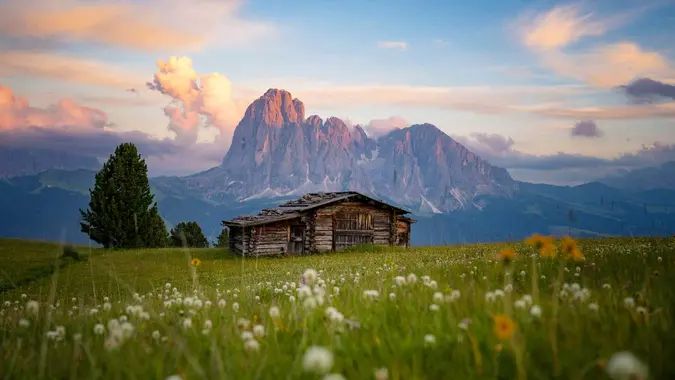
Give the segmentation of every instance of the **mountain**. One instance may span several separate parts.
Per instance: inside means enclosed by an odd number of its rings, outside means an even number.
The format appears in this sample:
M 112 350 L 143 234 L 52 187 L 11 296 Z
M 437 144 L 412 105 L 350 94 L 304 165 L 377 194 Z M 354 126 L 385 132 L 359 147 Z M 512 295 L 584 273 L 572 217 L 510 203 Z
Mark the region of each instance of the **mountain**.
M 613 188 L 599 183 L 592 183 L 576 186 L 560 186 L 533 184 L 517 182 L 518 189 L 512 196 L 488 195 L 477 196 L 475 200 L 482 208 L 467 208 L 440 214 L 427 211 L 415 212 L 412 216 L 418 221 L 412 227 L 411 244 L 417 246 L 501 241 L 521 239 L 535 232 L 546 234 L 570 234 L 576 237 L 611 236 L 669 236 L 675 233 L 675 190 L 666 189 L 643 191 L 633 191 Z M 78 209 L 88 207 L 88 188 L 93 185 L 95 172 L 84 170 L 73 171 L 49 170 L 36 175 L 0 180 L 0 209 L 7 211 L 0 220 L 0 237 L 15 237 L 38 240 L 64 241 L 86 244 L 88 240 L 86 235 L 80 232 Z M 209 239 L 214 241 L 220 230 L 220 221 L 240 215 L 257 213 L 260 209 L 281 203 L 285 198 L 259 198 L 241 202 L 236 201 L 221 203 L 205 200 L 193 193 L 177 191 L 175 186 L 166 186 L 166 178 L 151 178 L 151 188 L 158 201 L 160 212 L 170 227 L 182 221 L 197 221 Z
M 6 178 L 36 174 L 49 169 L 61 169 L 66 170 L 81 169 L 98 170 L 101 166 L 96 158 L 93 157 L 61 152 L 45 149 L 28 149 L 16 148 L 5 146 L 0 146 L 0 178 Z
M 369 138 L 360 126 L 350 127 L 335 116 L 324 120 L 315 115 L 305 118 L 305 108 L 303 103 L 284 90 L 270 89 L 248 107 L 243 118 L 235 129 L 231 146 L 220 166 L 180 179 L 166 177 L 158 180 L 159 187 L 182 187 L 182 192 L 200 193 L 204 200 L 219 202 L 230 200 L 244 201 L 262 198 L 288 197 L 299 196 L 308 192 L 353 190 L 388 200 L 415 210 L 438 213 L 485 206 L 474 201 L 479 195 L 512 196 L 518 187 L 505 169 L 492 166 L 431 124 L 421 124 L 394 131 L 376 140 Z
M 395 130 L 377 139 L 370 138 L 360 126 L 351 127 L 334 117 L 323 120 L 316 115 L 305 117 L 305 105 L 286 91 L 271 89 L 250 105 L 234 133 L 232 144 L 220 166 L 185 177 L 158 177 L 150 179 L 151 188 L 169 228 L 181 221 L 197 221 L 211 241 L 220 232 L 220 221 L 244 214 L 251 214 L 308 192 L 347 190 L 359 191 L 410 209 L 417 222 L 412 229 L 411 241 L 413 245 L 471 243 L 522 239 L 533 232 L 587 236 L 647 235 L 665 236 L 675 234 L 675 188 L 669 175 L 675 164 L 632 172 L 623 177 L 576 186 L 541 185 L 515 181 L 504 168 L 494 167 L 429 123 Z M 4 213 L 0 221 L 0 236 L 85 243 L 89 240 L 79 229 L 79 208 L 87 208 L 89 188 L 93 186 L 95 172 L 91 170 L 44 170 L 40 167 L 39 173 L 0 179 L 0 208 Z M 79 161 L 75 167 L 93 166 L 93 162 Z M 11 171 L 21 173 L 22 160 Z M 0 164 L 13 166 L 13 162 L 2 160 Z
M 598 181 L 607 185 L 623 189 L 640 190 L 663 189 L 675 189 L 675 161 L 670 161 L 656 167 L 651 167 L 635 169 L 616 175 L 603 178 Z

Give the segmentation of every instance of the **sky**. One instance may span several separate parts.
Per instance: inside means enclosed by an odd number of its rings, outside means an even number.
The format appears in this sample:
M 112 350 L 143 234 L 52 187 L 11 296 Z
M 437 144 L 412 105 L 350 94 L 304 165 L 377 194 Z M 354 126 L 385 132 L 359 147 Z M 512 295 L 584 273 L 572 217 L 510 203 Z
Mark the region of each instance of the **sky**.
M 479 0 L 472 1 L 388 0 L 323 2 L 306 0 L 0 0 L 0 145 L 56 149 L 106 158 L 122 140 L 137 143 L 152 175 L 186 175 L 218 165 L 228 150 L 233 131 L 248 105 L 270 88 L 283 88 L 304 102 L 307 115 L 335 116 L 363 126 L 374 138 L 392 129 L 425 123 L 433 124 L 493 164 L 507 168 L 515 179 L 556 184 L 578 184 L 621 170 L 657 165 L 675 157 L 675 0 L 589 0 L 580 2 Z

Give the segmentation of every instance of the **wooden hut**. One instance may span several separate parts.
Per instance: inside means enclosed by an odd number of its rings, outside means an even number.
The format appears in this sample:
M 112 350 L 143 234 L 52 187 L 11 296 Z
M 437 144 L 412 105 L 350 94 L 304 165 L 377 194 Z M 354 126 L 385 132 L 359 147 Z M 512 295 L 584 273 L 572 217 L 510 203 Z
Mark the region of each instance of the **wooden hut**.
M 337 251 L 354 245 L 368 243 L 409 247 L 411 226 L 416 221 L 406 216 L 408 211 L 356 192 L 332 192 L 328 193 L 309 193 L 298 199 L 289 201 L 276 207 L 262 210 L 257 216 L 240 216 L 221 223 L 229 228 L 231 251 L 246 256 L 288 255 L 299 255 L 330 251 Z

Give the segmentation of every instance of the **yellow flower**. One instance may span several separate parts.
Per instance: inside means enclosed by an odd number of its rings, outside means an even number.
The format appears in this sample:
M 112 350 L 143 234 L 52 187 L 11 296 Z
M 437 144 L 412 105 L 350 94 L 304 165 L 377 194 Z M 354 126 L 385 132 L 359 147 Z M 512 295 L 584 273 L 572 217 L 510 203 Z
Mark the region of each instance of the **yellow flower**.
M 494 324 L 493 326 L 493 330 L 498 339 L 502 341 L 508 340 L 513 334 L 515 330 L 515 324 L 513 320 L 509 317 L 505 315 L 500 314 L 494 316 L 493 319 Z
M 578 247 L 576 241 L 572 238 L 568 236 L 564 236 L 562 239 L 562 252 L 570 256 L 577 261 L 581 261 L 585 259 L 584 255 Z
M 515 258 L 517 254 L 515 250 L 511 248 L 506 248 L 501 250 L 499 254 L 497 256 L 498 261 L 502 261 L 506 264 L 507 264 Z
M 196 258 L 193 258 L 191 261 L 191 265 L 195 266 L 195 267 L 200 265 L 201 263 L 200 259 Z
M 555 257 L 556 251 L 556 247 L 553 240 L 553 236 L 544 236 L 540 234 L 536 233 L 525 239 L 525 244 L 529 245 L 538 250 L 543 257 Z

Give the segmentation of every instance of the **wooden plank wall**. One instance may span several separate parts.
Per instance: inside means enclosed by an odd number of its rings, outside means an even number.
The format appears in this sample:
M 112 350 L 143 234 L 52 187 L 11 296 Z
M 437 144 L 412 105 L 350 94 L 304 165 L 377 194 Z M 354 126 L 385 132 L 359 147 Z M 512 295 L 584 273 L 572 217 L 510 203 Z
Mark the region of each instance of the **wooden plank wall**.
M 248 254 L 252 256 L 268 256 L 286 254 L 288 246 L 288 233 L 289 221 L 279 221 L 281 222 L 267 224 L 251 227 L 251 230 Z
M 409 247 L 410 239 L 410 223 L 406 221 L 401 220 L 397 220 L 396 227 L 396 245 L 404 247 Z
M 370 220 L 362 220 L 363 223 L 368 223 L 372 225 L 372 234 L 369 240 L 375 244 L 389 244 L 391 240 L 391 217 L 389 211 L 378 208 L 374 206 L 357 202 L 344 202 L 339 204 L 325 207 L 317 210 L 315 218 L 315 226 L 314 245 L 317 252 L 330 251 L 334 249 L 340 249 L 346 242 L 340 242 L 334 241 L 333 232 L 333 225 L 348 223 L 351 222 L 338 221 L 337 214 L 342 212 L 351 213 L 355 212 L 364 213 L 371 215 Z M 358 225 L 353 227 L 363 227 L 363 225 Z M 359 237 L 358 239 L 367 239 Z

